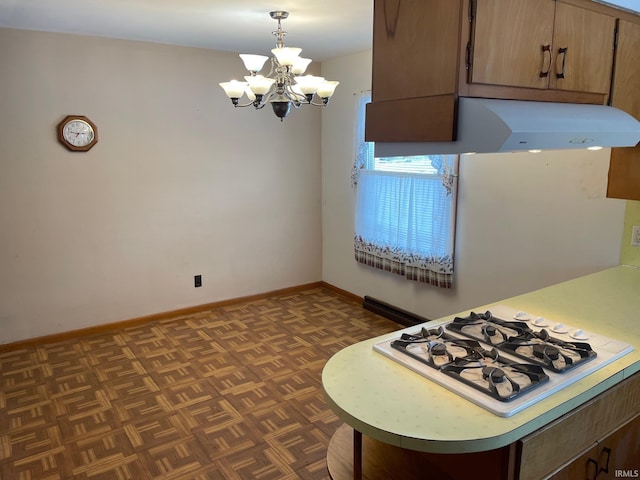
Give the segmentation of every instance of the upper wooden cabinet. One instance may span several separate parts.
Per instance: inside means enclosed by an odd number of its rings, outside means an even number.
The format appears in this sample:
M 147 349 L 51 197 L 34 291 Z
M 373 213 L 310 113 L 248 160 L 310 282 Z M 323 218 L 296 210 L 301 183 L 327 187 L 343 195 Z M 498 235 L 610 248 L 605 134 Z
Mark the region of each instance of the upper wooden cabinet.
M 459 96 L 578 103 L 605 104 L 608 100 L 611 84 L 616 20 L 619 10 L 586 0 L 374 0 L 373 64 L 372 75 L 372 103 L 367 106 L 365 137 L 368 141 L 389 142 L 427 142 L 456 140 L 456 101 Z M 625 12 L 623 16 L 633 17 Z
M 455 95 L 458 79 L 459 39 L 461 9 L 462 5 L 460 0 L 374 0 L 373 60 L 372 77 L 372 103 L 367 105 L 365 135 L 368 140 L 393 142 L 410 140 L 421 141 L 454 141 L 455 119 Z
M 374 4 L 375 11 L 374 22 L 373 45 L 374 59 L 372 71 L 372 101 L 375 102 L 455 93 L 456 88 L 458 56 L 460 2 L 456 0 L 376 0 Z
M 612 106 L 627 112 L 640 121 L 640 23 L 634 23 L 620 19 L 618 29 L 618 38 L 616 52 L 615 69 L 612 87 Z M 611 154 L 607 193 L 608 197 L 636 200 L 640 200 L 640 145 L 633 148 L 613 148 Z
M 618 37 L 616 53 L 616 63 L 615 74 L 613 78 L 611 102 L 612 106 L 620 109 L 640 120 L 640 23 L 634 23 L 620 19 L 618 29 Z
M 476 0 L 471 4 L 473 25 L 469 82 L 542 89 L 551 89 L 609 94 L 613 61 L 615 29 L 615 17 L 551 0 Z

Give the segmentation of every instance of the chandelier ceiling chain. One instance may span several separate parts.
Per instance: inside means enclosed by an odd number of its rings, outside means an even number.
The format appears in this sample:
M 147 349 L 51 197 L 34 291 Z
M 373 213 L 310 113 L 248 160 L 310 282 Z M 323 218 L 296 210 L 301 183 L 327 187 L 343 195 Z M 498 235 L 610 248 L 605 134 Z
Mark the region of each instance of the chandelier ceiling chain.
M 277 30 L 272 32 L 276 39 L 276 48 L 271 50 L 273 57 L 269 58 L 261 55 L 239 54 L 250 75 L 244 77 L 246 81 L 242 82 L 234 80 L 220 83 L 226 94 L 231 100 L 234 107 L 245 107 L 253 105 L 255 109 L 262 109 L 268 102 L 272 106 L 274 113 L 282 121 L 289 113 L 292 107 L 299 108 L 303 105 L 323 106 L 327 105 L 339 82 L 335 81 L 328 81 L 321 77 L 303 74 L 310 63 L 311 59 L 300 57 L 301 48 L 284 47 L 284 37 L 288 34 L 282 29 L 281 21 L 287 18 L 289 13 L 285 11 L 271 11 L 270 16 L 278 22 Z M 265 76 L 259 74 L 267 60 L 270 60 L 270 72 Z M 240 98 L 246 94 L 249 101 L 244 104 L 240 104 Z
M 288 18 L 289 13 L 285 11 L 274 11 L 270 13 L 270 17 L 278 21 L 277 30 L 271 33 L 276 37 L 276 47 L 280 48 L 284 47 L 284 37 L 288 33 L 282 29 L 281 24 L 281 20 Z

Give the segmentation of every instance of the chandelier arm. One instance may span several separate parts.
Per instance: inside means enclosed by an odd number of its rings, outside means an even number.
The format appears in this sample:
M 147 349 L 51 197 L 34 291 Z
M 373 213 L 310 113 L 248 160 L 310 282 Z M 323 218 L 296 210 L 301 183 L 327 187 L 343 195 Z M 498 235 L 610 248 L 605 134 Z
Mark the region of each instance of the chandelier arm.
M 318 106 L 322 107 L 327 106 L 329 99 L 330 98 L 326 98 L 325 100 L 324 98 L 322 103 L 317 103 L 313 101 L 308 102 L 309 105 Z
M 291 100 L 300 104 L 305 104 L 309 103 L 308 99 L 307 98 L 304 94 L 300 94 L 294 91 L 289 83 L 284 88 L 284 92 L 287 97 Z
M 268 103 L 271 98 L 275 95 L 277 91 L 276 84 L 272 85 L 267 93 L 263 95 L 262 99 L 262 103 L 264 104 Z
M 276 64 L 274 57 L 271 57 L 270 60 L 270 69 L 269 73 L 264 77 L 270 78 L 274 78 L 273 76 L 276 72 L 277 67 Z
M 253 106 L 257 109 L 260 109 L 264 107 L 268 101 L 269 97 L 274 93 L 269 91 L 268 93 L 260 96 L 256 95 L 256 99 L 245 104 L 240 104 L 238 99 L 232 99 L 232 102 L 235 108 L 242 108 L 246 107 Z
M 251 106 L 255 106 L 255 102 L 251 102 L 251 100 L 249 103 L 243 104 L 238 103 L 234 103 L 234 107 L 238 108 L 242 108 Z

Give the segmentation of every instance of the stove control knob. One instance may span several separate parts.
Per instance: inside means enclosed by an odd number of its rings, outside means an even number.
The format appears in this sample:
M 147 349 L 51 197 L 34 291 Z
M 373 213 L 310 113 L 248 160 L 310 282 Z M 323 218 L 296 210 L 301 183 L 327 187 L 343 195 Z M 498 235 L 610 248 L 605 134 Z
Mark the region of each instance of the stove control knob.
M 551 329 L 553 332 L 558 333 L 567 333 L 568 331 L 568 329 L 561 323 L 556 323 Z
M 537 326 L 542 327 L 548 326 L 549 324 L 549 322 L 543 317 L 536 317 L 538 318 L 534 319 L 532 323 Z
M 520 321 L 526 321 L 530 320 L 530 317 L 528 313 L 523 311 L 520 311 L 514 315 L 514 319 Z
M 587 334 L 581 329 L 577 329 L 570 333 L 571 337 L 578 340 L 586 340 L 589 338 Z

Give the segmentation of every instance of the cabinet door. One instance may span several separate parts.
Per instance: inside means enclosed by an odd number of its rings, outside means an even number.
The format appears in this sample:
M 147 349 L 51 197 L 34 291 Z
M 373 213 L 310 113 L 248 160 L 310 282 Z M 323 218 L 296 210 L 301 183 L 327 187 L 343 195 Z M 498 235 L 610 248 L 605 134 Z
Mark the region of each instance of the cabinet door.
M 455 113 L 460 41 L 461 0 L 374 0 L 373 66 L 372 71 L 372 103 L 367 105 L 365 135 L 366 141 L 397 142 L 451 141 L 455 139 Z
M 548 478 L 548 480 L 572 480 L 581 479 L 590 480 L 601 479 L 598 476 L 598 469 L 599 469 L 597 460 L 598 452 L 598 447 L 595 446 L 587 452 L 580 456 L 560 470 Z
M 556 6 L 554 40 L 554 68 L 551 76 L 550 87 L 556 89 L 596 93 L 609 94 L 612 75 L 615 28 L 616 19 L 610 16 L 571 5 L 558 2 Z
M 616 65 L 613 80 L 612 96 L 611 100 L 612 106 L 620 109 L 640 120 L 640 24 L 633 23 L 620 19 L 618 29 L 618 40 L 616 56 Z
M 621 476 L 620 470 L 629 471 L 636 471 L 638 467 L 637 459 L 640 458 L 640 415 L 633 420 L 624 425 L 604 439 L 600 441 L 593 447 L 550 477 L 549 480 L 573 480 L 577 479 L 598 480 L 612 480 Z
M 612 93 L 612 105 L 632 115 L 640 121 L 640 90 L 637 85 L 640 77 L 640 24 L 633 23 L 622 20 L 619 23 L 618 41 Z M 610 164 L 607 195 L 608 197 L 640 200 L 640 145 L 633 148 L 616 148 L 612 149 Z
M 520 461 L 519 480 L 539 480 L 555 474 L 554 480 L 564 479 L 569 480 L 593 478 L 584 474 L 593 471 L 593 462 L 589 462 L 589 457 L 598 462 L 594 448 L 600 448 L 599 441 L 611 433 L 612 429 L 623 425 L 631 419 L 640 415 L 640 372 L 639 372 L 566 415 L 525 437 L 519 441 L 520 451 Z M 565 467 L 570 469 L 564 473 Z M 600 460 L 600 465 L 605 464 Z
M 374 0 L 373 66 L 372 71 L 372 102 L 378 102 L 450 94 L 455 93 L 457 82 L 457 70 L 459 50 L 459 29 L 461 2 L 457 0 Z
M 475 9 L 472 64 L 469 82 L 498 85 L 547 89 L 549 80 L 549 76 L 541 76 L 541 72 L 550 70 L 551 64 L 551 50 L 543 51 L 544 47 L 551 48 L 552 43 L 555 0 L 475 0 Z
M 616 431 L 599 443 L 597 450 L 598 480 L 619 478 L 622 474 L 617 474 L 620 470 L 627 471 L 637 472 L 640 467 L 638 460 L 640 457 L 640 415 Z M 639 473 L 635 473 L 636 478 Z

